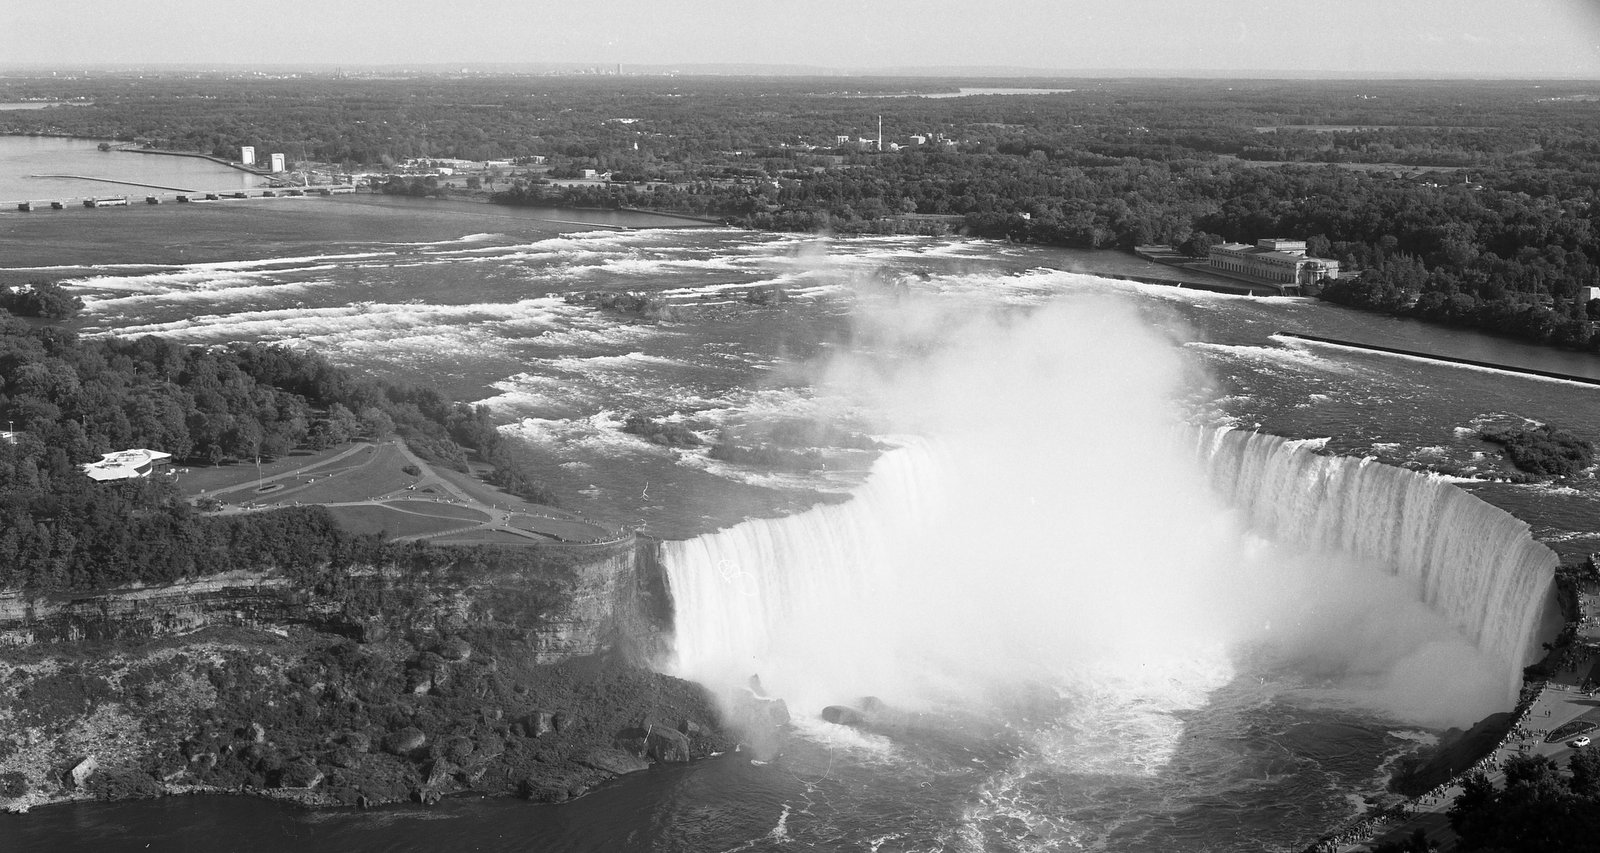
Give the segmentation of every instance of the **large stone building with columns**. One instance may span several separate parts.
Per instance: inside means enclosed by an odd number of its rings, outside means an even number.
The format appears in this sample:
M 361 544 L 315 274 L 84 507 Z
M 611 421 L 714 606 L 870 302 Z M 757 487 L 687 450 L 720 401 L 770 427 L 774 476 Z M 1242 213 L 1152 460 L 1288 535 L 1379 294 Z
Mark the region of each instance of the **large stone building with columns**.
M 1258 239 L 1256 244 L 1228 243 L 1213 246 L 1209 251 L 1209 266 L 1217 271 L 1253 278 L 1272 283 L 1290 286 L 1300 286 L 1338 278 L 1340 265 L 1337 260 L 1307 256 L 1306 241 L 1277 238 Z

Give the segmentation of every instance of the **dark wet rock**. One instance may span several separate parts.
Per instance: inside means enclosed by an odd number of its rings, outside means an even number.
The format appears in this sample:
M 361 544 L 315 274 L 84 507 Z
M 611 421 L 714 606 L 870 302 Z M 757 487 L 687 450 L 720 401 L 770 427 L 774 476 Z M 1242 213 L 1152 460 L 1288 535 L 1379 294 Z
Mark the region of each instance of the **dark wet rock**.
M 848 706 L 838 705 L 832 705 L 824 708 L 821 713 L 822 719 L 830 723 L 852 727 L 864 725 L 866 721 L 865 716 L 859 711 Z
M 384 738 L 383 747 L 386 752 L 402 757 L 407 756 L 423 748 L 427 741 L 425 734 L 415 727 L 407 727 L 391 733 Z
M 649 765 L 648 761 L 622 749 L 612 748 L 602 748 L 589 751 L 580 761 L 584 765 L 617 775 L 623 775 L 648 769 Z
M 316 787 L 323 779 L 323 774 L 316 765 L 308 759 L 300 758 L 287 764 L 278 774 L 278 787 L 284 788 L 307 789 Z
M 516 722 L 515 726 L 519 726 L 523 736 L 531 738 L 538 738 L 556 731 L 555 714 L 545 711 L 537 710 L 528 714 Z
M 461 662 L 469 660 L 473 653 L 472 645 L 459 638 L 451 638 L 440 643 L 436 653 L 443 659 L 452 662 Z
M 744 727 L 767 728 L 786 726 L 792 721 L 786 703 L 781 699 L 762 696 L 750 691 L 737 691 L 733 698 L 732 716 L 737 724 Z
M 690 758 L 690 739 L 684 734 L 668 727 L 658 725 L 649 728 L 645 740 L 645 752 L 648 757 L 658 762 L 667 763 L 687 762 Z

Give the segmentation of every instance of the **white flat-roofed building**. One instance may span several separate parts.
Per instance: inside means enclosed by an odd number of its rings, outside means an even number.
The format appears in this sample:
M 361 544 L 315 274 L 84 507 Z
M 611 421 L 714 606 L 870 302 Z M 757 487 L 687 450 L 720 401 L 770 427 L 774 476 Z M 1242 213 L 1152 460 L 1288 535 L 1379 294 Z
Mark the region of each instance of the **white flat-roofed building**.
M 84 464 L 82 467 L 87 476 L 96 481 L 108 481 L 149 477 L 153 472 L 166 467 L 170 462 L 171 454 L 147 449 L 132 449 L 105 454 L 99 462 Z
M 1340 265 L 1337 260 L 1307 256 L 1305 241 L 1274 238 L 1259 239 L 1256 244 L 1230 243 L 1213 246 L 1209 252 L 1209 265 L 1218 271 L 1246 276 L 1280 284 L 1293 285 L 1304 285 L 1338 278 Z

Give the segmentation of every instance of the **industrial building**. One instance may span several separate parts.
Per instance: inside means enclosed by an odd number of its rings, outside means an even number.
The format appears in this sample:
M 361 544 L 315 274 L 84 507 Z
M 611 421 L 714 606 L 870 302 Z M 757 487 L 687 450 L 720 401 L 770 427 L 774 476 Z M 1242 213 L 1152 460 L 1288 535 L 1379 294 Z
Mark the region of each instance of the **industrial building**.
M 1278 238 L 1257 239 L 1256 244 L 1230 243 L 1213 246 L 1209 251 L 1209 266 L 1219 272 L 1253 278 L 1282 285 L 1301 286 L 1338 278 L 1340 265 L 1337 260 L 1307 256 L 1306 241 Z

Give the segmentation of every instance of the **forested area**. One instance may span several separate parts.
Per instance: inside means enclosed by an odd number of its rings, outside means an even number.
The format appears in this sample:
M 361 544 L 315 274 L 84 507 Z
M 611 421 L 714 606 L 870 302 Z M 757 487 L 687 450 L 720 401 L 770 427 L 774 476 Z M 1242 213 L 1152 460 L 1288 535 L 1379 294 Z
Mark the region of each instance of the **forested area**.
M 1514 755 L 1504 761 L 1505 785 L 1498 788 L 1481 773 L 1466 778 L 1462 792 L 1449 811 L 1450 824 L 1458 835 L 1460 849 L 1535 853 L 1591 850 L 1600 827 L 1600 748 L 1590 746 L 1575 752 L 1569 762 L 1569 773 L 1564 773 L 1552 759 L 1534 755 Z
M 431 388 L 394 385 L 354 376 L 313 353 L 266 345 L 188 346 L 157 338 L 81 338 L 55 325 L 33 324 L 0 316 L 0 417 L 15 434 L 15 441 L 0 441 L 0 588 L 23 587 L 34 591 L 93 588 L 132 581 L 168 581 L 237 568 L 277 568 L 305 572 L 375 554 L 380 542 L 340 531 L 323 509 L 310 507 L 228 518 L 204 517 L 193 511 L 168 477 L 101 483 L 86 478 L 79 466 L 111 451 L 145 446 L 171 453 L 180 465 L 276 458 L 298 447 L 321 449 L 357 438 L 400 434 L 415 453 L 463 471 L 470 451 L 497 465 L 497 481 L 509 491 L 537 498 L 545 495 L 513 458 L 484 410 L 448 401 Z

